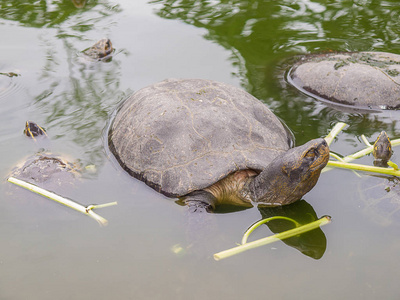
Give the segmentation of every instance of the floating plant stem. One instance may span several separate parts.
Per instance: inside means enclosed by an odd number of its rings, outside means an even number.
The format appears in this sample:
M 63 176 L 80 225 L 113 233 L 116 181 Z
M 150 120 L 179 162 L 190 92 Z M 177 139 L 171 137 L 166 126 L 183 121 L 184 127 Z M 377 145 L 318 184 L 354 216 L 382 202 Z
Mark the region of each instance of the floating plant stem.
M 393 168 L 386 168 L 380 167 L 370 166 L 359 164 L 350 163 L 330 160 L 327 165 L 328 166 L 343 168 L 354 170 L 369 172 L 378 173 L 388 175 L 396 176 L 400 176 L 400 171 Z
M 332 143 L 333 139 L 340 133 L 347 124 L 342 122 L 336 123 L 334 127 L 325 138 L 326 142 L 327 142 L 328 146 Z
M 373 147 L 373 145 L 369 143 L 369 142 L 365 136 L 366 135 L 362 134 L 361 137 L 362 140 L 367 147 Z
M 346 163 L 340 156 L 332 152 L 330 152 L 330 156 L 331 156 L 338 160 L 339 162 Z M 352 170 L 352 171 L 356 176 L 361 177 L 355 170 Z M 328 170 L 330 169 L 329 167 L 324 170 Z
M 247 242 L 247 240 L 250 234 L 257 228 L 261 225 L 269 222 L 273 220 L 281 219 L 289 221 L 294 223 L 296 226 L 297 227 L 301 226 L 300 223 L 299 223 L 292 219 L 287 217 L 279 216 L 276 216 L 264 219 L 263 219 L 255 223 L 248 228 L 243 236 L 242 240 L 242 244 L 248 243 Z
M 391 161 L 388 161 L 387 164 L 395 170 L 397 170 L 395 171 L 399 170 L 399 168 L 397 164 Z
M 46 190 L 35 185 L 13 177 L 8 177 L 8 181 L 38 194 L 48 198 L 69 207 L 82 213 L 96 220 L 99 224 L 103 226 L 107 225 L 108 221 L 94 212 L 92 209 L 105 207 L 118 204 L 115 202 L 99 205 L 90 205 L 86 207 L 78 203 L 71 200 L 58 195 L 52 192 Z
M 325 216 L 317 220 L 308 224 L 292 229 L 264 238 L 251 242 L 246 243 L 230 249 L 214 254 L 214 259 L 218 261 L 219 260 L 238 254 L 245 251 L 269 244 L 273 242 L 289 238 L 312 230 L 324 225 L 330 223 L 331 219 L 329 216 Z
M 111 206 L 117 205 L 117 202 L 108 202 L 110 203 L 100 204 L 90 205 L 90 209 L 96 209 L 105 208 Z
M 347 156 L 341 158 L 337 155 L 331 152 L 330 151 L 330 156 L 335 157 L 338 161 L 329 160 L 326 168 L 322 172 L 328 171 L 332 169 L 331 167 L 336 167 L 349 169 L 353 170 L 364 171 L 389 175 L 396 176 L 400 176 L 400 172 L 396 164 L 392 162 L 387 163 L 393 168 L 385 168 L 356 164 L 349 163 L 349 162 L 367 155 L 373 152 L 373 145 L 371 145 L 364 135 L 361 135 L 361 139 L 366 144 L 366 148 Z M 336 136 L 346 125 L 345 123 L 337 123 L 325 139 L 329 145 Z M 396 139 L 391 141 L 392 147 L 395 146 L 400 145 L 400 139 Z
M 373 152 L 373 147 L 371 146 L 350 155 L 344 157 L 341 159 L 345 162 L 350 162 L 356 159 L 360 158 L 369 154 L 372 152 Z

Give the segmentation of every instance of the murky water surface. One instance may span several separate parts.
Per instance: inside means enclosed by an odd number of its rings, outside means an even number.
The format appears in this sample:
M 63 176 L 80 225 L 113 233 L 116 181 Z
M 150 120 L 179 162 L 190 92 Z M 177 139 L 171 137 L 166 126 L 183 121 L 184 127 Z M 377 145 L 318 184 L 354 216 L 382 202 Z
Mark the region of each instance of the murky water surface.
M 325 135 L 336 122 L 343 121 L 350 125 L 331 146 L 333 151 L 345 155 L 364 148 L 359 136 L 364 133 L 372 142 L 381 130 L 386 130 L 391 138 L 400 137 L 399 112 L 369 113 L 339 110 L 301 94 L 285 82 L 284 75 L 298 55 L 336 51 L 385 51 L 400 54 L 400 4 L 396 1 L 211 1 L 140 0 L 130 1 L 0 1 L 0 73 L 14 72 L 20 76 L 0 75 L 0 166 L 2 181 L 0 187 L 0 299 L 190 299 L 339 299 L 397 299 L 400 292 L 398 287 L 400 252 L 399 218 L 392 215 L 400 206 L 400 197 L 394 197 L 395 205 L 372 204 L 370 200 L 385 196 L 384 185 L 387 179 L 360 177 L 349 171 L 335 170 L 324 173 L 316 187 L 292 208 L 285 211 L 260 211 L 256 208 L 234 212 L 209 215 L 200 223 L 194 223 L 185 213 L 185 209 L 126 175 L 109 155 L 104 138 L 110 116 L 119 103 L 133 92 L 149 84 L 168 78 L 208 78 L 241 87 L 265 102 L 293 131 L 297 144 Z M 58 192 L 84 204 L 118 201 L 118 205 L 96 211 L 110 222 L 101 229 L 93 219 L 11 185 L 6 179 L 13 166 L 43 149 L 67 156 L 90 169 L 75 186 Z M 261 218 L 275 214 L 284 214 L 304 219 L 332 215 L 332 223 L 304 238 L 270 245 L 218 262 L 212 258 L 213 253 L 235 246 L 248 226 Z M 110 62 L 90 62 L 80 52 L 104 37 L 110 38 L 116 50 Z M 44 145 L 35 143 L 22 135 L 25 120 L 36 121 L 48 130 L 50 141 Z M 277 228 L 264 226 L 253 238 L 269 235 Z M 372 157 L 364 157 L 360 162 L 372 165 Z M 400 158 L 395 147 L 394 161 Z

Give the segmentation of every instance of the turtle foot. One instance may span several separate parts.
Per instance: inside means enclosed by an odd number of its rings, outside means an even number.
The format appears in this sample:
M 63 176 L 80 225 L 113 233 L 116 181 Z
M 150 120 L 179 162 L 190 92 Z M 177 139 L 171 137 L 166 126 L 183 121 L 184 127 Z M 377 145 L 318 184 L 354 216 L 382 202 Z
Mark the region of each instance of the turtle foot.
M 185 203 L 188 207 L 190 213 L 201 213 L 206 212 L 208 213 L 213 211 L 214 207 L 215 207 L 216 199 L 212 194 L 206 191 L 202 190 L 198 191 L 196 191 L 191 193 L 186 197 L 184 201 Z

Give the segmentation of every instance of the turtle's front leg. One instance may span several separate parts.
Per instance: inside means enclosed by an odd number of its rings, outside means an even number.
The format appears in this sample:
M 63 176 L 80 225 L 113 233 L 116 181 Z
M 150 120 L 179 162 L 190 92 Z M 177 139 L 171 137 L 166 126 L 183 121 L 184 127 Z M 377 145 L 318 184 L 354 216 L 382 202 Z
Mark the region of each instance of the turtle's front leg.
M 217 202 L 217 200 L 214 195 L 209 192 L 202 190 L 198 190 L 200 191 L 195 191 L 187 195 L 184 200 L 185 204 L 188 206 L 189 210 L 190 213 L 194 213 L 211 212 L 213 211 Z

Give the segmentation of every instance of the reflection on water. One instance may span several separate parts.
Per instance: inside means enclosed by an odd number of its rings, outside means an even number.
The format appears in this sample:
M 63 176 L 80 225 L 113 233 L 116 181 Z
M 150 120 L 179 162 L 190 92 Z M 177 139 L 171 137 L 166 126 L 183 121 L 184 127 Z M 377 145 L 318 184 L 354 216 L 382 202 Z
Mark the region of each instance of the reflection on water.
M 24 26 L 35 27 L 53 27 L 59 25 L 74 15 L 80 13 L 76 8 L 85 4 L 84 1 L 73 1 L 69 0 L 55 1 L 42 1 L 29 0 L 25 1 L 12 2 L 6 1 L 0 1 L 0 18 L 4 20 L 16 21 Z M 99 1 L 95 0 L 89 2 L 85 9 L 90 9 L 98 5 Z
M 231 1 L 227 4 L 223 1 L 196 1 L 195 7 L 191 1 L 177 0 L 154 0 L 149 2 L 157 6 L 157 14 L 162 18 L 182 20 L 184 22 L 207 30 L 206 38 L 230 50 L 232 65 L 239 70 L 237 74 L 242 80 L 244 88 L 258 98 L 264 100 L 297 134 L 298 142 L 303 143 L 310 137 L 323 136 L 331 125 L 327 120 L 342 121 L 352 124 L 351 131 L 370 135 L 376 131 L 396 129 L 395 135 L 400 135 L 400 128 L 391 122 L 387 123 L 378 114 L 362 115 L 357 113 L 341 115 L 332 108 L 322 106 L 312 100 L 307 102 L 301 94 L 297 102 L 296 95 L 284 82 L 283 73 L 295 60 L 291 59 L 294 54 L 336 51 L 358 51 L 369 50 L 393 52 L 393 49 L 398 48 L 400 29 L 396 24 L 400 13 L 397 1 L 376 1 L 372 0 L 331 2 L 321 1 Z M 271 97 L 271 92 L 280 91 L 281 97 Z M 277 78 L 281 78 L 281 82 L 277 82 Z M 281 90 L 282 84 L 286 90 Z
M 72 0 L 73 5 L 77 8 L 84 8 L 86 4 L 86 0 Z
M 55 140 L 66 137 L 82 147 L 80 158 L 84 164 L 102 165 L 104 158 L 102 154 L 103 148 L 101 137 L 110 112 L 118 101 L 126 97 L 124 93 L 119 90 L 120 65 L 118 60 L 92 61 L 80 54 L 83 49 L 77 48 L 76 44 L 82 45 L 81 41 L 85 32 L 99 25 L 108 18 L 121 11 L 118 7 L 105 2 L 91 1 L 85 6 L 85 1 L 39 1 L 30 1 L 11 5 L 6 1 L 0 1 L 0 18 L 16 21 L 26 26 L 35 27 L 55 27 L 54 35 L 41 35 L 42 43 L 47 57 L 38 79 L 38 95 L 34 96 L 34 104 L 44 120 L 43 126 L 53 131 Z M 94 41 L 88 41 L 85 48 L 89 47 Z M 76 9 L 84 6 L 84 10 Z
M 300 1 L 228 1 L 197 1 L 194 7 L 192 1 L 178 0 L 154 0 L 149 3 L 162 5 L 157 12 L 160 17 L 181 20 L 194 26 L 207 29 L 206 38 L 232 50 L 232 60 L 241 67 L 248 80 L 249 87 L 260 88 L 260 83 L 266 83 L 272 74 L 273 63 L 272 58 L 276 59 L 276 55 L 284 57 L 288 54 L 299 53 L 332 51 L 358 51 L 362 48 L 387 49 L 398 43 L 400 31 L 396 25 L 399 13 L 397 1 L 343 1 L 339 2 L 313 1 L 306 0 Z M 358 37 L 362 34 L 362 44 Z M 260 90 L 259 95 L 263 94 Z
M 72 134 L 72 140 L 83 148 L 88 150 L 81 159 L 86 163 L 98 165 L 102 163 L 103 146 L 101 142 L 102 131 L 108 119 L 108 115 L 118 101 L 126 97 L 124 93 L 119 90 L 119 64 L 117 59 L 107 63 L 103 61 L 90 61 L 76 54 L 80 51 L 74 47 L 73 43 L 65 39 L 63 44 L 68 55 L 67 67 L 62 71 L 67 73 L 54 76 L 57 72 L 57 58 L 48 54 L 48 65 L 43 71 L 41 78 L 42 92 L 35 99 L 35 103 L 46 117 L 45 122 L 48 128 L 59 127 L 57 139 Z
M 17 76 L 18 78 L 19 74 L 12 72 L 3 72 L 5 73 L 0 73 L 0 101 L 2 101 L 2 98 L 6 98 L 10 93 L 11 95 L 19 90 L 21 87 L 18 82 L 17 78 L 12 78 Z
M 400 180 L 396 177 L 385 177 L 377 178 L 380 176 L 367 176 L 357 185 L 356 194 L 360 197 L 356 197 L 356 203 L 360 208 L 363 214 L 365 214 L 372 222 L 381 226 L 392 226 L 400 223 Z
M 318 218 L 312 206 L 304 200 L 300 200 L 290 205 L 272 208 L 264 207 L 258 207 L 263 219 L 278 216 L 290 218 L 299 224 L 299 226 L 307 224 L 317 220 Z M 320 259 L 325 252 L 327 243 L 325 235 L 321 229 L 318 228 L 294 237 L 282 240 L 285 244 L 298 250 L 305 255 L 306 255 L 315 259 Z M 291 221 L 280 219 L 272 220 L 266 224 L 273 233 L 279 233 L 296 227 L 294 223 Z

